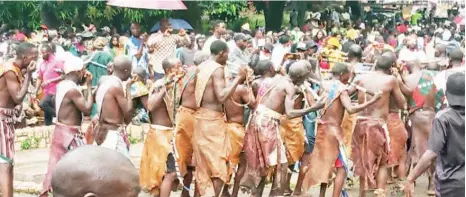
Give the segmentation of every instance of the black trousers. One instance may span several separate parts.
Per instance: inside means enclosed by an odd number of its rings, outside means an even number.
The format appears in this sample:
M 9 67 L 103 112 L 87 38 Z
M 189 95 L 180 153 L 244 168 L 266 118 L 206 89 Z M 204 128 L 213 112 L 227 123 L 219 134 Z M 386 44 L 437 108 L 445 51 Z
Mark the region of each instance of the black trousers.
M 46 126 L 52 125 L 53 123 L 53 117 L 55 117 L 54 95 L 46 95 L 41 101 L 39 105 L 44 112 L 44 121 Z

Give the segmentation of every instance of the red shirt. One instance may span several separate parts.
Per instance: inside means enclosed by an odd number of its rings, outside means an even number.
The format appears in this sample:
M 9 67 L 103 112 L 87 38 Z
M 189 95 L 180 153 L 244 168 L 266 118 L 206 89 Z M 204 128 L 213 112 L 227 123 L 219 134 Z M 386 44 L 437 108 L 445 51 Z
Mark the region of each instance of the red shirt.
M 396 27 L 396 29 L 401 33 L 405 33 L 407 30 L 407 26 L 403 24 Z

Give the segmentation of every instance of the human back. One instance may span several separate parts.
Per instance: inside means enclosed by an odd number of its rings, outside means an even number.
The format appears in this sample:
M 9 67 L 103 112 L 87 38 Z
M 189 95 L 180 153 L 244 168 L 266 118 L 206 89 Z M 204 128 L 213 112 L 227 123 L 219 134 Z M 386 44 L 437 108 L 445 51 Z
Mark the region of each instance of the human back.
M 387 74 L 380 70 L 378 71 L 370 72 L 365 75 L 361 76 L 360 80 L 356 83 L 366 89 L 367 91 L 374 92 L 382 91 L 382 95 L 380 99 L 371 105 L 366 108 L 366 110 L 361 111 L 359 115 L 366 116 L 370 116 L 376 118 L 380 118 L 385 119 L 389 112 L 389 103 L 391 94 L 395 91 L 400 91 L 395 77 Z M 373 96 L 363 91 L 358 90 L 358 103 L 361 104 L 368 100 L 372 99 Z M 382 58 L 386 59 L 385 57 Z M 398 90 L 395 89 L 398 88 Z
M 285 114 L 285 108 L 284 104 L 286 95 L 285 89 L 287 85 L 293 85 L 281 75 L 276 75 L 276 76 L 269 78 L 264 79 L 260 85 L 257 96 L 258 103 L 281 114 Z

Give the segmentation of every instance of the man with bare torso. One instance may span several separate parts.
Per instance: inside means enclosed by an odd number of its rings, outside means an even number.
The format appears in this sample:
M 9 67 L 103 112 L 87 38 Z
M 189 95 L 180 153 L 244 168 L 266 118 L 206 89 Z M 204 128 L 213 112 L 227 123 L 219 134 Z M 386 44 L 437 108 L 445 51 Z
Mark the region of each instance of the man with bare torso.
M 139 79 L 135 76 L 130 79 L 132 70 L 131 61 L 126 57 L 117 57 L 109 68 L 111 75 L 102 77 L 96 90 L 95 97 L 96 102 L 99 115 L 99 122 L 94 132 L 95 142 L 98 145 L 116 150 L 129 157 L 129 141 L 126 132 L 126 124 L 131 123 L 133 105 L 130 90 L 132 84 Z M 125 83 L 123 81 L 125 80 L 129 80 Z
M 392 66 L 393 62 L 389 57 L 381 56 L 378 60 L 374 71 L 360 77 L 357 85 L 361 86 L 367 91 L 375 92 L 379 91 L 383 92 L 380 99 L 360 112 L 356 120 L 355 126 L 352 138 L 352 150 L 351 159 L 354 163 L 355 171 L 355 175 L 360 177 L 360 196 L 365 197 L 366 183 L 371 188 L 377 188 L 374 192 L 377 197 L 384 197 L 387 179 L 387 165 L 389 149 L 389 141 L 388 132 L 386 128 L 386 120 L 389 113 L 389 101 L 390 97 L 394 98 L 398 107 L 404 108 L 405 99 L 401 91 L 397 80 L 395 77 L 388 74 Z M 368 95 L 362 90 L 358 90 L 358 102 L 360 105 L 373 97 Z M 369 157 L 364 156 L 369 154 Z
M 277 166 L 277 172 L 274 180 L 275 184 L 271 192 L 275 195 L 283 195 L 283 189 L 286 179 L 287 160 L 284 145 L 280 135 L 280 123 L 285 113 L 287 118 L 291 119 L 319 109 L 323 105 L 322 101 L 317 102 L 316 104 L 308 108 L 302 109 L 294 109 L 294 98 L 296 91 L 295 85 L 299 86 L 304 82 L 309 75 L 309 70 L 303 62 L 299 61 L 290 66 L 288 76 L 277 75 L 271 78 L 264 79 L 259 88 L 257 96 L 257 103 L 258 105 L 251 118 L 248 126 L 245 138 L 244 147 L 248 163 L 247 167 L 245 180 L 243 185 L 250 188 L 255 196 L 262 196 L 263 188 L 265 184 L 265 179 L 270 167 Z
M 389 114 L 387 118 L 387 127 L 390 139 L 390 149 L 388 161 L 388 177 L 388 183 L 393 183 L 394 181 L 392 175 L 392 167 L 395 172 L 397 179 L 402 180 L 406 179 L 406 146 L 408 135 L 406 130 L 404 121 L 400 118 L 400 110 L 405 108 L 398 108 L 398 107 L 394 98 L 391 98 L 389 105 Z M 392 52 L 384 52 L 383 56 L 390 58 L 390 61 L 394 62 L 391 69 L 391 75 L 399 76 L 399 71 L 396 66 L 396 55 Z M 402 82 L 399 81 L 400 85 L 403 86 Z M 403 90 L 401 86 L 401 90 Z
M 234 185 L 232 195 L 234 197 L 238 196 L 239 187 L 240 181 L 244 174 L 246 169 L 246 163 L 245 156 L 243 150 L 244 137 L 245 133 L 245 129 L 243 125 L 245 118 L 245 107 L 248 106 L 250 110 L 255 108 L 255 100 L 254 95 L 250 86 L 248 84 L 251 82 L 246 82 L 247 84 L 238 85 L 235 91 L 230 98 L 225 103 L 227 126 L 227 130 L 230 141 L 231 146 L 230 161 L 230 167 L 236 172 L 234 181 Z M 228 190 L 228 186 L 226 185 L 223 191 L 223 196 L 229 196 Z M 226 80 L 229 83 L 233 82 L 235 75 Z M 236 171 L 236 167 L 238 167 Z
M 301 160 L 309 158 L 303 158 L 309 155 L 304 155 L 305 149 L 305 131 L 303 121 L 303 117 L 296 117 L 291 119 L 285 118 L 281 121 L 280 133 L 283 140 L 286 152 L 286 156 L 288 163 L 289 170 L 288 171 L 285 184 L 283 190 L 283 195 L 291 195 L 292 191 L 290 187 L 291 178 L 294 170 L 295 164 Z M 293 109 L 303 109 L 304 105 L 306 101 L 309 107 L 312 102 L 304 100 L 307 99 L 313 95 L 308 91 L 312 91 L 306 87 L 305 83 L 297 87 L 294 97 L 294 102 Z M 312 72 L 312 65 L 306 60 L 299 60 L 299 63 L 304 65 L 308 69 L 307 73 L 311 76 Z M 287 74 L 289 74 L 289 66 L 285 69 Z
M 324 197 L 326 188 L 335 167 L 336 173 L 333 197 L 338 197 L 341 195 L 343 186 L 349 169 L 347 162 L 346 151 L 344 147 L 344 135 L 341 125 L 346 110 L 350 114 L 357 113 L 380 99 L 382 93 L 377 93 L 368 101 L 361 104 L 352 105 L 349 95 L 357 89 L 353 86 L 347 86 L 351 77 L 351 72 L 346 64 L 338 63 L 332 68 L 333 80 L 322 82 L 320 88 L 330 96 L 321 114 L 321 118 L 317 120 L 316 140 L 313 152 L 310 157 L 309 162 L 309 167 L 305 170 L 304 189 L 305 194 L 311 187 L 321 183 L 321 191 L 320 196 Z
M 236 78 L 227 86 L 225 83 L 225 74 L 224 67 L 228 58 L 228 48 L 226 43 L 217 39 L 210 45 L 211 59 L 204 62 L 198 66 L 195 93 L 197 111 L 195 113 L 195 122 L 193 138 L 193 156 L 196 163 L 196 186 L 199 192 L 195 195 L 204 195 L 206 187 L 212 182 L 215 192 L 215 196 L 219 196 L 224 184 L 229 179 L 228 158 L 231 150 L 227 133 L 226 124 L 224 120 L 224 108 L 223 104 L 228 100 L 235 91 L 238 85 L 242 83 L 246 78 L 247 71 L 245 67 L 241 67 Z
M 421 70 L 419 61 L 411 61 L 407 63 L 408 69 L 411 74 L 403 78 L 403 80 L 406 86 L 402 85 L 402 90 L 408 99 L 408 129 L 411 135 L 411 145 L 409 151 L 409 155 L 411 159 L 411 163 L 415 165 L 427 149 L 427 143 L 432 126 L 432 122 L 435 117 L 436 112 L 443 108 L 443 104 L 445 97 L 444 92 L 437 88 L 434 83 L 434 78 L 437 73 L 437 71 Z M 435 195 L 433 190 L 434 182 L 432 179 L 435 168 L 433 164 L 432 167 L 428 174 L 429 180 L 428 195 Z
M 254 69 L 255 73 L 256 73 L 261 77 L 256 79 L 252 82 L 252 88 L 254 96 L 256 98 L 260 85 L 264 79 L 274 77 L 276 73 L 276 71 L 274 70 L 272 61 L 268 60 L 260 60 L 257 65 Z
M 64 61 L 64 80 L 63 80 L 57 84 L 57 92 L 55 100 L 57 122 L 55 128 L 52 139 L 49 161 L 47 174 L 43 184 L 43 191 L 40 196 L 46 197 L 51 190 L 51 185 L 50 183 L 53 171 L 57 163 L 67 152 L 85 144 L 83 139 L 84 135 L 81 131 L 82 120 L 84 115 L 89 115 L 92 109 L 93 99 L 91 86 L 92 76 L 88 71 L 84 71 L 84 63 L 81 59 L 71 55 Z M 79 89 L 78 85 L 82 80 L 85 75 L 86 90 L 87 90 L 86 99 L 82 94 Z
M 175 125 L 175 144 L 177 152 L 176 157 L 178 164 L 180 173 L 183 178 L 183 184 L 185 188 L 189 188 L 193 179 L 193 172 L 194 168 L 193 159 L 193 153 L 192 138 L 194 130 L 194 116 L 196 109 L 195 91 L 196 83 L 196 73 L 197 67 L 193 66 L 185 68 L 185 73 L 179 83 L 181 86 L 177 93 L 182 96 L 179 99 L 179 105 L 176 112 Z M 182 194 L 183 197 L 189 197 L 189 190 L 183 189 Z M 196 56 L 195 62 L 200 64 L 200 60 Z
M 0 140 L 0 191 L 3 197 L 13 197 L 13 173 L 14 145 L 14 123 L 17 122 L 16 117 L 19 113 L 19 111 L 16 107 L 21 105 L 26 94 L 31 81 L 31 73 L 34 72 L 37 58 L 37 48 L 33 45 L 29 43 L 21 43 L 16 50 L 16 58 L 4 62 L 0 67 L 0 125 L 1 129 Z M 27 70 L 24 80 L 23 78 L 22 68 Z
M 172 143 L 173 137 L 174 116 L 173 111 L 176 98 L 171 96 L 176 89 L 176 85 L 179 79 L 178 75 L 181 68 L 181 63 L 179 59 L 169 58 L 163 61 L 162 64 L 165 74 L 163 78 L 155 82 L 155 86 L 149 97 L 148 105 L 148 109 L 150 116 L 151 125 L 145 140 L 141 160 L 139 176 L 142 189 L 147 191 L 151 194 L 157 196 L 166 197 L 170 196 L 171 186 L 176 178 L 176 166 Z

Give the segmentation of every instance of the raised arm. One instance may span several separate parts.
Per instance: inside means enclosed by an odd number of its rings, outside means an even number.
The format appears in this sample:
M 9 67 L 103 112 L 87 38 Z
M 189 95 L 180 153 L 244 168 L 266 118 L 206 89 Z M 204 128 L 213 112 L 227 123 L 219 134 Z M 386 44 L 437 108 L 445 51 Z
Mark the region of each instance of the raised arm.
M 285 106 L 286 118 L 291 119 L 302 116 L 310 112 L 319 110 L 320 109 L 324 107 L 324 102 L 325 104 L 326 97 L 321 97 L 321 99 L 313 105 L 310 107 L 302 109 L 294 109 L 294 100 L 295 90 L 294 85 L 289 82 L 287 82 L 285 90 L 286 94 L 285 99 Z
M 86 93 L 87 97 L 86 100 L 81 93 L 77 90 L 71 90 L 71 91 L 67 93 L 69 97 L 78 109 L 86 115 L 88 115 L 91 113 L 94 100 L 92 93 L 92 89 L 91 84 L 92 80 L 92 76 L 88 71 L 86 74 L 86 84 L 87 90 L 86 88 L 87 94 Z
M 340 100 L 345 108 L 348 112 L 350 114 L 358 113 L 370 105 L 374 103 L 380 99 L 382 94 L 381 92 L 377 93 L 368 101 L 364 103 L 355 105 L 352 104 L 351 100 L 347 91 L 343 91 L 340 96 Z
M 393 97 L 398 108 L 400 109 L 404 109 L 405 107 L 406 100 L 403 94 L 400 89 L 398 81 L 394 76 L 391 80 L 391 86 L 393 87 L 391 93 L 391 97 Z
M 26 76 L 21 85 L 19 82 L 17 76 L 13 71 L 8 71 L 8 72 L 4 74 L 6 78 L 7 86 L 8 91 L 14 103 L 17 105 L 22 103 L 26 94 L 27 94 L 28 87 L 31 80 L 31 73 L 26 74 Z
M 217 69 L 212 75 L 213 84 L 214 88 L 214 92 L 217 98 L 220 103 L 225 103 L 231 96 L 235 91 L 239 83 L 245 80 L 239 74 L 227 87 L 225 84 L 224 69 Z M 241 73 L 241 69 L 240 67 L 240 71 Z
M 240 88 L 241 99 L 243 103 L 248 104 L 248 107 L 251 109 L 255 109 L 257 104 L 256 105 L 254 94 L 253 96 L 252 90 L 249 86 L 249 88 L 246 86 L 242 85 L 237 87 Z
M 147 108 L 149 112 L 154 110 L 156 107 L 161 105 L 163 101 L 163 97 L 164 97 L 166 91 L 162 89 L 166 87 L 161 87 L 163 88 L 157 88 L 152 91 L 149 95 L 147 103 Z
M 126 84 L 126 97 L 125 95 L 122 88 L 116 87 L 112 87 L 113 92 L 114 90 L 114 95 L 119 107 L 123 113 L 124 118 L 126 123 L 128 123 L 131 121 L 133 104 L 132 99 L 130 92 L 131 82 L 130 82 Z

